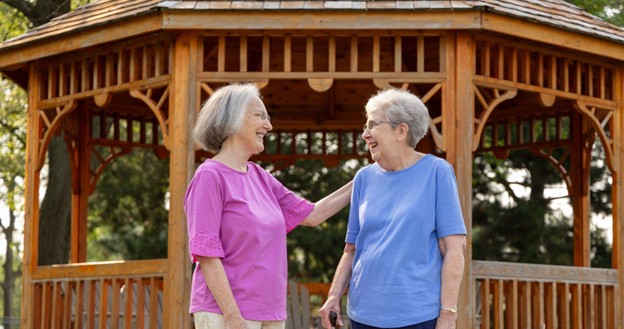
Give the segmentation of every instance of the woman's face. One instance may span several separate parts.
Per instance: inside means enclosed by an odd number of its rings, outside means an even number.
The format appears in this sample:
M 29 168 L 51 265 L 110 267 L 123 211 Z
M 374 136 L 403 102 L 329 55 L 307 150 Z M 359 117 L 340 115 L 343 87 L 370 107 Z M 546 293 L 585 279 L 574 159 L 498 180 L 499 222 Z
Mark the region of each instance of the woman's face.
M 383 167 L 384 162 L 391 158 L 393 149 L 397 147 L 397 128 L 392 126 L 399 123 L 389 121 L 386 117 L 385 110 L 378 108 L 374 108 L 368 112 L 366 128 L 363 132 L 362 137 L 365 141 L 371 155 L 372 160 L 379 163 Z
M 237 136 L 240 140 L 243 147 L 248 150 L 252 154 L 258 154 L 264 150 L 263 138 L 272 128 L 269 117 L 263 102 L 256 96 L 249 104 L 240 130 L 237 134 Z

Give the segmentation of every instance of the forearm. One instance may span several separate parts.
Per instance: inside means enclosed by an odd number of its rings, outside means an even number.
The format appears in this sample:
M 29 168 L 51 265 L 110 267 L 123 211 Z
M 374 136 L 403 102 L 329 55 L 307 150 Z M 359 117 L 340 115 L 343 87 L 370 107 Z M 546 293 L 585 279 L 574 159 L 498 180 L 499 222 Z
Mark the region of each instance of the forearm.
M 340 300 L 349 284 L 352 274 L 352 267 L 354 256 L 353 252 L 345 251 L 342 256 L 338 266 L 337 267 L 328 296 L 328 300 L 329 298 Z
M 447 307 L 456 306 L 457 304 L 464 268 L 464 258 L 462 250 L 448 250 L 445 255 L 442 268 L 441 289 L 441 305 Z
M 241 314 L 233 294 L 221 260 L 218 258 L 198 257 L 204 279 L 210 291 L 222 312 L 226 321 L 238 318 L 242 318 Z
M 327 299 L 323 306 L 319 310 L 319 314 L 322 320 L 322 326 L 325 328 L 331 328 L 332 326 L 329 319 L 330 312 L 334 312 L 337 314 L 341 314 L 341 299 L 344 293 L 347 288 L 352 275 L 352 267 L 354 258 L 355 248 L 354 244 L 347 243 L 333 279 Z M 338 316 L 337 325 L 342 326 L 342 318 Z
M 302 223 L 302 225 L 311 226 L 316 226 L 322 223 L 330 217 L 337 213 L 341 209 L 345 207 L 350 201 L 352 186 L 353 182 L 351 181 L 346 184 L 337 190 L 315 203 L 314 209 Z

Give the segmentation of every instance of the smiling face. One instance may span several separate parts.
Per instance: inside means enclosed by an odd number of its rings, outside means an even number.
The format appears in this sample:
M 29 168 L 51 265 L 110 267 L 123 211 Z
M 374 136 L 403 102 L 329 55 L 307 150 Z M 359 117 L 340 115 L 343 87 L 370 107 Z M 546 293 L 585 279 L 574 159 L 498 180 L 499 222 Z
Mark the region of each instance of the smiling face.
M 396 123 L 391 122 L 386 118 L 384 109 L 377 107 L 367 111 L 367 120 L 366 124 L 368 128 L 364 130 L 362 137 L 365 141 L 371 155 L 372 160 L 376 162 L 381 166 L 384 167 L 384 163 L 391 159 L 398 145 Z
M 257 96 L 249 102 L 242 125 L 238 133 L 233 136 L 236 140 L 238 145 L 246 152 L 250 153 L 250 155 L 257 154 L 264 150 L 264 145 L 263 140 L 265 135 L 272 130 L 272 126 L 264 104 Z

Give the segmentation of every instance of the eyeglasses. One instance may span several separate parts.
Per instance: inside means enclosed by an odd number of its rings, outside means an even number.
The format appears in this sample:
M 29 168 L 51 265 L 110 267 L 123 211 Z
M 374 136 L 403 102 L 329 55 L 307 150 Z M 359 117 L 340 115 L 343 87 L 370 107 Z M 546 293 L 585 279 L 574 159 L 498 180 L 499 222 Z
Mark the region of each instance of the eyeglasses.
M 364 131 L 369 130 L 371 130 L 383 123 L 394 124 L 399 124 L 399 122 L 387 121 L 370 120 L 370 121 L 363 125 L 363 129 Z
M 271 118 L 270 117 L 267 113 L 261 112 L 259 112 L 252 115 L 255 116 L 259 118 L 264 121 L 270 122 Z

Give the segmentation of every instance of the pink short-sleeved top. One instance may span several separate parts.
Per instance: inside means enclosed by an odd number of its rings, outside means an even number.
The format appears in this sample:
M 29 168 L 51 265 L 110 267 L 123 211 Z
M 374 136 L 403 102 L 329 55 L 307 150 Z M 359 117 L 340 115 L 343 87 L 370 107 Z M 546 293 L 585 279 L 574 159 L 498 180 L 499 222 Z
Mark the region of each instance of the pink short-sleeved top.
M 189 249 L 191 260 L 196 263 L 196 256 L 217 257 L 221 259 L 233 293 L 242 315 L 246 320 L 273 321 L 286 319 L 287 262 L 286 234 L 302 222 L 313 211 L 314 205 L 285 188 L 279 181 L 256 164 L 249 162 L 245 173 L 237 171 L 219 162 L 209 159 L 200 165 L 187 189 L 185 199 L 185 210 L 188 222 Z M 198 265 L 193 273 L 190 307 L 190 313 L 205 311 L 222 314 L 207 286 Z

